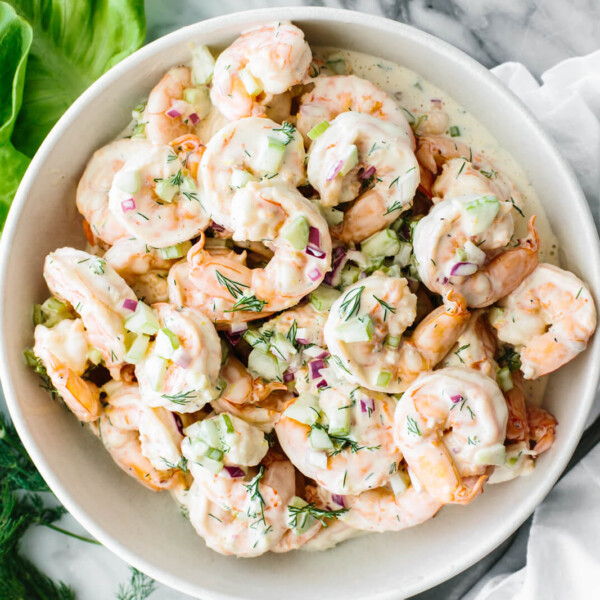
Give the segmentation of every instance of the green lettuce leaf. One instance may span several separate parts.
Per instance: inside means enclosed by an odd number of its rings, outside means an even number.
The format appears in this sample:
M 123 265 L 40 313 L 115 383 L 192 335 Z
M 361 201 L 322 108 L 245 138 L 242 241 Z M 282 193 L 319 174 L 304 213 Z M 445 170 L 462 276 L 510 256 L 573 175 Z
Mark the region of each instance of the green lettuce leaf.
M 107 70 L 140 47 L 145 39 L 145 27 L 144 0 L 8 0 L 16 12 L 30 24 L 33 30 L 33 37 L 26 76 L 23 101 L 13 136 L 13 142 L 16 148 L 31 158 L 47 134 L 62 114 L 87 87 Z
M 21 105 L 28 52 L 32 41 L 32 31 L 30 26 L 7 4 L 0 2 L 0 161 L 1 168 L 0 177 L 0 232 L 3 227 L 10 204 L 22 177 L 29 163 L 29 159 L 14 148 L 11 142 L 11 137 Z

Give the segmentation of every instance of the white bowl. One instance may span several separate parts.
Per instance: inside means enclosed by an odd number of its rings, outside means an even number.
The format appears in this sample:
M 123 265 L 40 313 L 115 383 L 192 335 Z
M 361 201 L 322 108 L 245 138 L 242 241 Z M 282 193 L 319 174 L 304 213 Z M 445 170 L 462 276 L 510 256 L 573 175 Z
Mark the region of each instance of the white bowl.
M 48 295 L 42 276 L 43 257 L 58 246 L 84 244 L 74 201 L 76 184 L 92 152 L 115 137 L 129 119 L 131 109 L 171 65 L 188 60 L 190 42 L 219 46 L 228 44 L 244 29 L 266 21 L 292 20 L 304 30 L 310 43 L 338 46 L 369 53 L 409 67 L 445 90 L 479 119 L 524 168 L 544 205 L 564 252 L 563 265 L 580 275 L 600 298 L 600 251 L 592 217 L 576 179 L 531 114 L 481 65 L 453 47 L 425 33 L 393 21 L 354 12 L 332 9 L 301 7 L 259 10 L 234 14 L 191 25 L 144 47 L 93 84 L 70 108 L 48 136 L 27 171 L 14 202 L 2 240 L 0 282 L 2 293 L 0 323 L 2 380 L 12 418 L 37 467 L 63 504 L 95 537 L 124 560 L 162 582 L 198 598 L 279 600 L 311 597 L 348 600 L 391 599 L 411 595 L 435 585 L 467 568 L 506 539 L 534 510 L 554 484 L 574 451 L 592 402 L 600 367 L 600 336 L 596 336 L 587 351 L 553 376 L 544 403 L 559 419 L 558 437 L 552 449 L 541 457 L 532 476 L 497 486 L 488 486 L 484 495 L 468 507 L 446 506 L 434 520 L 405 532 L 365 536 L 324 553 L 296 552 L 243 560 L 221 556 L 207 549 L 167 494 L 151 494 L 119 470 L 98 442 L 74 417 L 39 388 L 37 377 L 24 365 L 22 351 L 32 340 L 31 305 Z

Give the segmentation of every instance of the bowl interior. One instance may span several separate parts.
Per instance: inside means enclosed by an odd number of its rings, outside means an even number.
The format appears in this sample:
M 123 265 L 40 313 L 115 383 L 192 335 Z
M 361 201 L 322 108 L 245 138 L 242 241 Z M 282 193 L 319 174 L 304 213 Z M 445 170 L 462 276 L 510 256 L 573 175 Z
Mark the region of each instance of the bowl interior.
M 44 255 L 59 246 L 84 244 L 73 198 L 77 182 L 92 152 L 116 136 L 129 119 L 131 109 L 170 66 L 189 59 L 189 43 L 225 46 L 243 29 L 263 21 L 291 19 L 303 29 L 310 43 L 339 46 L 368 53 L 408 66 L 443 89 L 474 114 L 524 166 L 545 207 L 564 252 L 563 265 L 580 275 L 600 298 L 600 264 L 597 235 L 583 196 L 570 172 L 531 117 L 485 69 L 454 48 L 412 28 L 374 17 L 330 9 L 297 8 L 254 11 L 215 19 L 187 27 L 148 46 L 110 72 L 85 93 L 55 128 L 32 164 L 21 187 L 3 239 L 1 332 L 3 381 L 12 415 L 39 469 L 68 509 L 100 540 L 126 560 L 160 580 L 187 593 L 201 598 L 305 598 L 309 589 L 312 597 L 336 599 L 396 598 L 419 592 L 459 572 L 490 551 L 520 525 L 550 488 L 566 464 L 578 440 L 593 397 L 600 361 L 600 341 L 597 335 L 589 350 L 553 376 L 544 402 L 560 422 L 556 444 L 540 460 L 532 476 L 498 486 L 490 486 L 470 507 L 446 506 L 436 518 L 415 529 L 393 534 L 377 534 L 354 540 L 325 553 L 296 552 L 247 560 L 224 557 L 208 550 L 167 494 L 155 494 L 142 488 L 114 465 L 95 437 L 38 387 L 38 379 L 23 365 L 22 350 L 31 343 L 30 305 L 48 295 L 41 275 Z

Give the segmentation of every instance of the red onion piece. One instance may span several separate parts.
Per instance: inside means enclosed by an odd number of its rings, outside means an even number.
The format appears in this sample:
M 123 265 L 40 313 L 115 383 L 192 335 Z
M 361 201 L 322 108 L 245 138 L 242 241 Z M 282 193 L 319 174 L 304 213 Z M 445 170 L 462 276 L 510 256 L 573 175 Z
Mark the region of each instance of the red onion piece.
M 224 227 L 221 225 L 213 221 L 211 223 L 211 228 L 215 231 L 219 232 L 223 232 L 226 231 Z
M 437 98 L 433 98 L 429 101 L 431 101 L 431 103 L 441 106 L 442 104 L 442 100 Z
M 242 337 L 242 333 L 241 332 L 237 332 L 223 331 L 224 336 L 225 336 L 228 341 L 232 346 L 236 346 L 238 344 Z
M 244 471 L 239 467 L 235 466 L 223 466 L 224 470 L 226 470 L 230 477 L 233 478 L 237 478 L 244 477 L 245 475 Z
M 320 234 L 318 229 L 312 226 L 309 226 L 309 243 L 312 244 L 318 248 L 320 248 Z
M 174 421 L 177 429 L 179 433 L 183 436 L 184 434 L 183 429 L 183 423 L 180 416 L 179 415 L 175 413 L 171 413 L 173 416 Z
M 311 270 L 308 274 L 309 279 L 314 282 L 315 281 L 319 280 L 321 277 L 321 273 L 318 269 L 314 268 L 316 269 Z
M 325 258 L 326 254 L 327 253 L 318 247 L 311 244 L 308 244 L 305 249 L 305 253 L 316 258 L 320 259 Z
M 320 371 L 325 368 L 326 365 L 322 359 L 318 359 L 309 363 L 309 367 L 311 379 L 312 380 L 316 379 L 320 377 Z
M 295 378 L 295 376 L 293 372 L 290 372 L 289 370 L 283 373 L 283 381 L 286 383 L 293 381 Z
M 333 250 L 332 257 L 332 270 L 327 273 L 324 278 L 324 283 L 333 287 L 341 282 L 338 280 L 341 276 L 341 271 L 348 260 L 346 251 L 342 247 L 337 247 Z
M 474 274 L 477 270 L 477 265 L 473 263 L 467 262 L 460 262 L 455 264 L 452 268 L 450 272 L 450 276 L 468 276 Z
M 129 299 L 125 299 L 122 304 L 123 308 L 124 308 L 131 311 L 135 311 L 137 307 L 138 302 L 135 300 Z
M 455 394 L 455 395 L 450 396 L 452 403 L 456 404 L 462 401 L 463 400 L 463 396 L 459 394 Z
M 319 389 L 325 387 L 329 386 L 328 385 L 325 379 L 323 379 L 315 385 Z
M 172 108 L 165 112 L 167 116 L 174 119 L 179 117 L 183 114 L 174 108 Z
M 191 121 L 193 125 L 197 125 L 200 121 L 200 120 L 199 116 L 195 113 L 191 113 L 189 116 L 189 120 Z
M 296 337 L 296 341 L 298 344 L 305 345 L 309 345 L 310 343 L 309 339 L 301 338 Z
M 370 166 L 359 175 L 359 179 L 365 180 L 375 175 L 376 171 L 376 167 L 374 166 Z
M 130 198 L 126 200 L 121 202 L 121 208 L 123 213 L 125 213 L 131 210 L 135 210 L 136 208 L 136 204 L 134 198 Z
M 329 174 L 326 178 L 326 181 L 330 181 L 334 179 L 339 173 L 341 170 L 343 166 L 343 160 L 338 161 L 335 165 L 334 165 Z
M 360 400 L 360 404 L 361 412 L 364 413 L 368 413 L 368 412 L 372 413 L 374 410 L 374 401 L 371 397 L 366 399 L 362 399 Z
M 336 494 L 332 494 L 332 499 L 335 503 L 344 508 L 345 508 L 345 500 L 344 496 Z

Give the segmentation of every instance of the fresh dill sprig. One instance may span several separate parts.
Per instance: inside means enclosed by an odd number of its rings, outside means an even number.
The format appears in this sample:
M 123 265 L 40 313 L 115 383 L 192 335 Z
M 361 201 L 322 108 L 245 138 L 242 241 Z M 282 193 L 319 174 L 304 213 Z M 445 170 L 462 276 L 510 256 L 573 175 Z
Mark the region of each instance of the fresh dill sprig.
M 359 313 L 361 304 L 361 296 L 366 286 L 361 286 L 346 293 L 339 308 L 339 315 L 347 321 L 354 315 Z
M 373 296 L 375 299 L 380 305 L 384 310 L 384 321 L 386 320 L 388 311 L 395 315 L 396 311 L 396 308 L 391 306 L 391 305 L 374 295 Z
M 225 276 L 216 269 L 216 278 L 218 283 L 223 286 L 227 289 L 234 299 L 244 295 L 244 292 L 242 288 L 248 288 L 248 286 L 238 282 L 233 281 Z
M 281 128 L 275 128 L 271 131 L 281 132 L 286 138 L 283 144 L 287 145 L 293 141 L 296 131 L 294 125 L 286 121 L 284 121 Z
M 176 394 L 172 395 L 162 394 L 161 397 L 174 403 L 181 405 L 187 404 L 190 400 L 194 398 L 196 392 L 193 390 L 185 392 L 180 392 Z
M 346 513 L 350 509 L 343 508 L 335 510 L 328 510 L 319 508 L 314 505 L 314 503 L 310 503 L 302 507 L 299 507 L 288 505 L 288 512 L 291 518 L 290 519 L 289 524 L 291 528 L 297 528 L 299 519 L 301 519 L 303 523 L 309 516 L 321 522 L 323 527 L 328 527 L 326 519 L 336 519 L 340 516 Z
M 248 296 L 247 295 L 243 295 L 236 301 L 231 309 L 224 312 L 246 311 L 251 312 L 261 312 L 267 302 L 259 299 L 253 294 Z
M 146 600 L 156 589 L 156 582 L 148 576 L 134 568 L 132 568 L 132 574 L 129 583 L 126 585 L 120 584 L 117 596 L 117 600 Z

